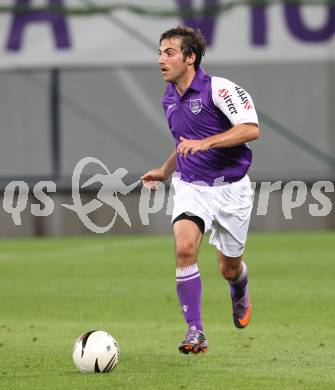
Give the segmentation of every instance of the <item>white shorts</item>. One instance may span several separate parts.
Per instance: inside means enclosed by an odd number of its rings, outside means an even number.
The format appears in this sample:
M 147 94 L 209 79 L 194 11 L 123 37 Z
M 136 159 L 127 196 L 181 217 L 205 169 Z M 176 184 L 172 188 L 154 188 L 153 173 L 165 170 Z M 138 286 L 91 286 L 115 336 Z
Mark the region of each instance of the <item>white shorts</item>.
M 175 191 L 172 221 L 181 214 L 184 213 L 200 217 L 205 222 L 205 232 L 211 229 L 211 235 L 208 243 L 215 245 L 218 250 L 228 257 L 239 257 L 243 253 L 246 241 L 253 201 L 253 192 L 249 178 L 247 175 L 239 181 L 216 186 L 208 186 L 185 182 L 176 177 L 171 180 Z

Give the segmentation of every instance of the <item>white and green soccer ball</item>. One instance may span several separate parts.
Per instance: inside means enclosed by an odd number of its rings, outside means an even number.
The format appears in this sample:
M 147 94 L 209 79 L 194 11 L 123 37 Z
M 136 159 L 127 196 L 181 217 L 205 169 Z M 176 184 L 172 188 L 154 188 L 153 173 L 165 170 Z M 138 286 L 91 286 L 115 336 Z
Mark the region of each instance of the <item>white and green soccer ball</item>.
M 104 331 L 97 331 L 89 331 L 83 334 L 76 340 L 73 351 L 73 359 L 76 366 L 82 373 L 107 373 L 112 371 L 117 366 L 120 354 L 119 346 L 113 336 Z

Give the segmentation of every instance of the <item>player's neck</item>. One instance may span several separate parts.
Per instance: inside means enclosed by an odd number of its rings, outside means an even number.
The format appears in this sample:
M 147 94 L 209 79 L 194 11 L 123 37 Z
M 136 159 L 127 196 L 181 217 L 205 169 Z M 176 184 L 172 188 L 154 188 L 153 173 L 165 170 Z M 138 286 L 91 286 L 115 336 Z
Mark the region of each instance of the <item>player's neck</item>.
M 175 85 L 177 90 L 180 95 L 183 95 L 185 91 L 191 84 L 195 76 L 196 72 L 195 68 L 194 67 L 190 67 L 178 80 L 177 79 Z

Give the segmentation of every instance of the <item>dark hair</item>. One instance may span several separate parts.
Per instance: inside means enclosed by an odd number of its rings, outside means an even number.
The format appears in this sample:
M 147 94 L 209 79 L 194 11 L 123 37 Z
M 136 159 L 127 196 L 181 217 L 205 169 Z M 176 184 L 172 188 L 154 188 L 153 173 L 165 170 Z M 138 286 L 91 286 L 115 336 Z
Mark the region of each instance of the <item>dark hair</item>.
M 168 30 L 161 35 L 159 43 L 161 44 L 163 40 L 168 39 L 175 37 L 179 37 L 181 40 L 181 50 L 184 56 L 184 60 L 193 53 L 197 56 L 194 64 L 196 68 L 199 66 L 204 55 L 206 46 L 206 41 L 202 33 L 199 29 L 194 29 L 190 27 L 184 26 L 176 26 L 178 27 Z

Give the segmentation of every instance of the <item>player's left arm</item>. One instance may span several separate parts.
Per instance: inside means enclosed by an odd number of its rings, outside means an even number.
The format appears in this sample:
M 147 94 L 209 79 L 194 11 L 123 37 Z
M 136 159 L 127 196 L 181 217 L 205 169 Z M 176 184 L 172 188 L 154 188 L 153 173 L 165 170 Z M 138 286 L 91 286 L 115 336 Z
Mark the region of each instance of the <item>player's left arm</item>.
M 177 151 L 180 155 L 185 156 L 189 153 L 194 154 L 200 151 L 205 151 L 212 148 L 232 147 L 246 143 L 255 140 L 259 137 L 259 132 L 258 119 L 252 99 L 248 93 L 240 87 L 227 79 L 213 77 L 212 82 L 212 98 L 213 102 L 229 119 L 233 126 L 228 130 L 206 138 L 201 140 L 187 140 L 181 136 Z
M 183 137 L 180 137 L 180 143 L 177 148 L 177 153 L 183 156 L 187 156 L 188 153 L 194 154 L 200 151 L 205 151 L 212 148 L 223 148 L 232 147 L 246 143 L 255 140 L 259 137 L 259 129 L 258 124 L 250 123 L 236 125 L 227 131 L 199 140 L 188 140 Z

